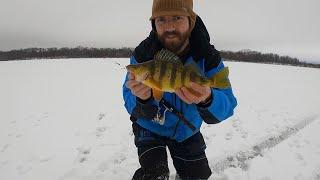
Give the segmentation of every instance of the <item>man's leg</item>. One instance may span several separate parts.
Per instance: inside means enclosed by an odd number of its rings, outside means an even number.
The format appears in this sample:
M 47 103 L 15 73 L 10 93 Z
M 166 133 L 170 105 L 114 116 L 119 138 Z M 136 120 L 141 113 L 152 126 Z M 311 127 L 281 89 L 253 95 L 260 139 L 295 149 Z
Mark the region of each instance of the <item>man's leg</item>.
M 156 135 L 145 129 L 144 129 L 137 124 L 133 122 L 133 130 L 135 137 L 135 144 L 138 149 L 139 161 L 141 167 L 135 173 L 132 179 L 135 180 L 165 180 L 169 178 L 169 172 L 167 158 L 166 146 L 161 137 Z
M 176 169 L 179 178 L 183 180 L 191 180 L 208 179 L 211 174 L 211 170 L 208 164 L 208 161 L 205 152 L 206 146 L 202 134 L 199 132 L 183 142 L 179 143 L 174 141 L 168 144 L 169 148 L 173 161 L 174 166 Z

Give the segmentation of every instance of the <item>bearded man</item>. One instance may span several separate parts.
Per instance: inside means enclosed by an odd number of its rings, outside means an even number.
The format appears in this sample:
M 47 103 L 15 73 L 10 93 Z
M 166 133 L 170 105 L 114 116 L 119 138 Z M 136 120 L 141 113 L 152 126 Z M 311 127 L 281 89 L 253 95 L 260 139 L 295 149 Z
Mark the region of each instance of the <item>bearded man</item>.
M 195 83 L 190 83 L 190 87 L 184 87 L 176 89 L 174 93 L 165 92 L 160 102 L 153 97 L 152 89 L 145 85 L 135 79 L 134 75 L 128 72 L 123 87 L 123 95 L 125 107 L 130 115 L 135 138 L 135 142 L 138 152 L 139 162 L 141 166 L 134 174 L 132 179 L 136 180 L 163 179 L 169 179 L 169 172 L 167 154 L 167 147 L 170 153 L 176 172 L 176 179 L 208 179 L 212 173 L 205 153 L 206 145 L 200 130 L 201 125 L 203 121 L 208 124 L 216 124 L 224 120 L 233 115 L 233 111 L 237 103 L 231 88 L 222 89 L 206 87 Z M 197 65 L 203 76 L 211 77 L 225 67 L 219 53 L 210 42 L 210 38 L 206 28 L 201 19 L 193 10 L 193 0 L 153 0 L 152 14 L 151 19 L 152 30 L 149 36 L 136 47 L 133 54 L 130 59 L 130 64 L 135 64 L 145 62 L 153 59 L 155 54 L 163 48 L 168 50 L 179 56 L 184 66 L 192 63 Z M 196 128 L 192 129 L 184 123 L 180 119 L 184 118 Z M 159 124 L 159 117 L 164 121 Z

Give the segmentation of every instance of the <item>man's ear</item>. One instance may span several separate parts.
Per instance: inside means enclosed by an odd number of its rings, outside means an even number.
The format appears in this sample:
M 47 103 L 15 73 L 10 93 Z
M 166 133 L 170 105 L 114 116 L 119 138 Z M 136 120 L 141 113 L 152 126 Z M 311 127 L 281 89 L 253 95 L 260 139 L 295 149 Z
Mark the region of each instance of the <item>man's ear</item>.
M 151 20 L 152 30 L 155 30 L 153 31 L 157 32 L 155 24 L 155 20 L 153 20 L 155 19 Z

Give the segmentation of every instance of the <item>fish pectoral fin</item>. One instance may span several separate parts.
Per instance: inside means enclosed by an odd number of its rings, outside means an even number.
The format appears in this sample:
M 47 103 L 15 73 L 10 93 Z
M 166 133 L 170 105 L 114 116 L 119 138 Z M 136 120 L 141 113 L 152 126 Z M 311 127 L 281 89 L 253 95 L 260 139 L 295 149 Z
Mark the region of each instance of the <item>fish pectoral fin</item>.
M 163 91 L 158 90 L 154 88 L 152 88 L 153 97 L 158 101 L 160 101 L 163 96 Z
M 200 74 L 201 70 L 197 65 L 198 64 L 192 63 L 187 65 L 186 64 L 185 68 L 191 70 L 191 72 L 193 72 L 200 76 L 201 76 L 201 72 Z
M 149 84 L 151 88 L 156 88 L 154 89 L 160 90 L 161 89 L 159 85 L 159 82 L 157 82 L 152 78 L 148 78 L 148 84 Z

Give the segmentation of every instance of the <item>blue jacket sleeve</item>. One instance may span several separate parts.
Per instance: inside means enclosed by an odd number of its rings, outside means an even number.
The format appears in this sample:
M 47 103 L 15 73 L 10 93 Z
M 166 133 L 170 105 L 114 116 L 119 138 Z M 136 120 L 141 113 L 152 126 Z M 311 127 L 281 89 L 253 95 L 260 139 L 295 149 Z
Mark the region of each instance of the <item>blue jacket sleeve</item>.
M 126 83 L 128 80 L 128 74 L 126 74 L 122 89 L 123 89 L 123 93 L 124 105 L 127 111 L 131 116 L 130 119 L 134 121 L 138 119 L 139 118 L 152 119 L 156 116 L 158 108 L 157 102 L 152 98 L 146 101 L 144 101 L 132 94 L 130 89 L 126 87 Z M 130 59 L 130 64 L 135 64 L 137 63 L 133 55 Z
M 197 106 L 200 115 L 205 122 L 209 124 L 215 124 L 220 122 L 224 120 L 233 115 L 234 109 L 237 105 L 237 101 L 234 95 L 231 87 L 226 89 L 221 89 L 213 88 L 211 89 L 212 95 L 212 99 L 213 97 L 211 104 L 205 107 L 201 106 Z M 223 61 L 221 61 L 217 68 L 212 69 L 205 74 L 208 77 L 210 77 L 224 68 L 224 66 Z

